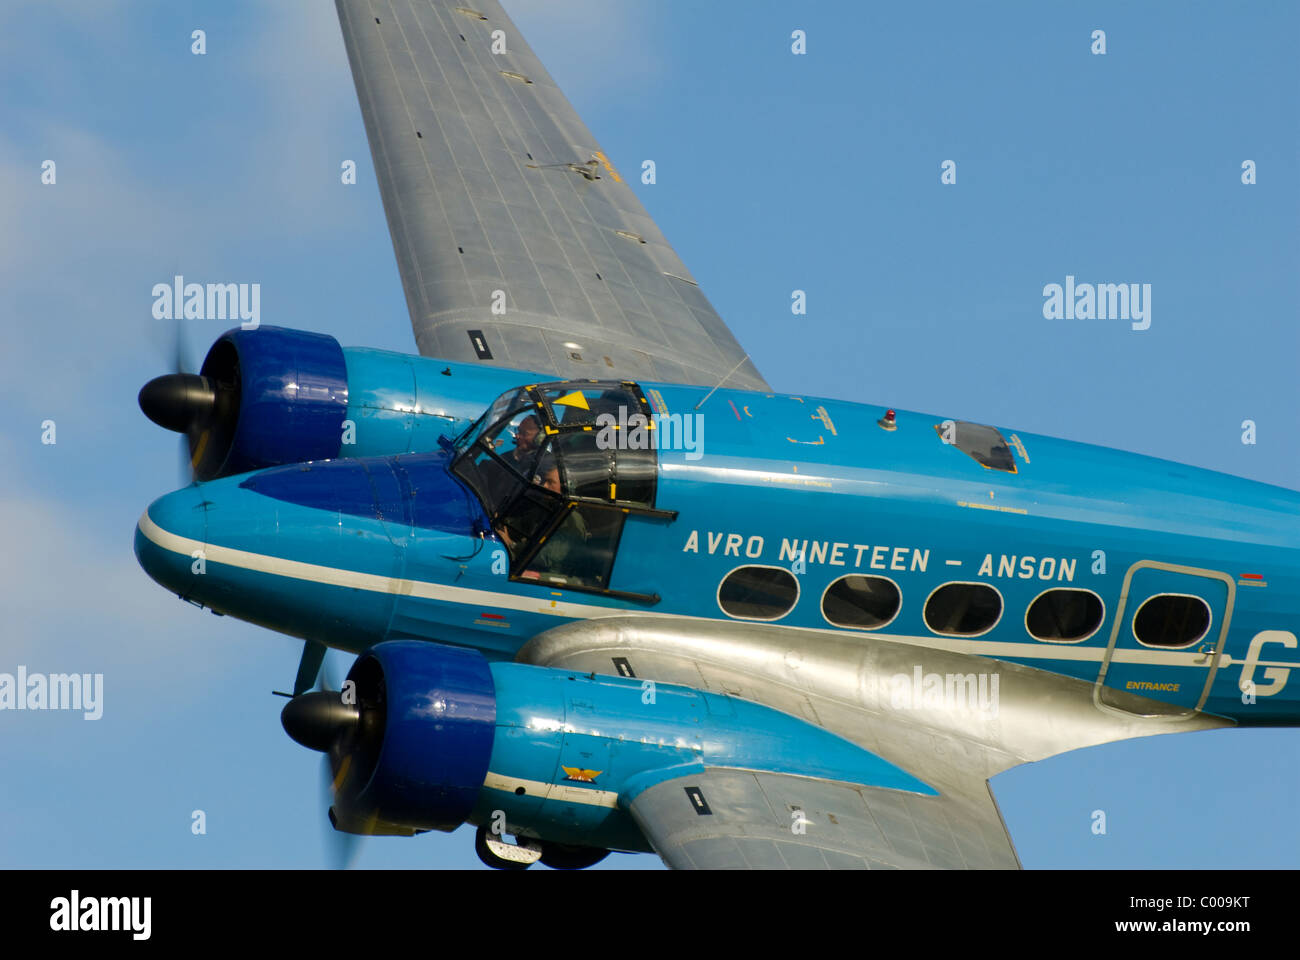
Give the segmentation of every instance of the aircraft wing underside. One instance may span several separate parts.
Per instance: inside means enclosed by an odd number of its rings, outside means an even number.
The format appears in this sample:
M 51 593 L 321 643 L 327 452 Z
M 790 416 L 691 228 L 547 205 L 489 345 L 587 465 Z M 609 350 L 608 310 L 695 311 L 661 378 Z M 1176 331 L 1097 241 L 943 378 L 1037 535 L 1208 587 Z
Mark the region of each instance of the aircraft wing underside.
M 1135 737 L 1229 726 L 1231 721 L 1116 691 L 1118 708 L 1098 709 L 1092 683 L 1008 662 L 865 634 L 853 637 L 775 626 L 667 617 L 621 616 L 569 623 L 536 636 L 518 652 L 519 662 L 678 684 L 759 703 L 806 720 L 861 747 L 921 780 L 935 795 L 831 780 L 796 770 L 757 771 L 714 767 L 702 756 L 704 769 L 652 785 L 631 798 L 629 809 L 646 838 L 669 866 L 680 868 L 1018 868 L 1019 861 L 988 784 L 989 778 L 1011 767 L 1078 748 Z M 966 678 L 993 696 L 953 704 L 906 696 L 914 678 L 934 674 L 946 678 Z M 1043 722 L 1043 703 L 1052 703 L 1052 722 Z
M 643 379 L 755 389 L 769 389 L 685 267 L 496 0 L 474 0 L 472 7 L 457 0 L 335 0 L 418 348 L 426 356 L 550 372 L 561 378 Z
M 677 869 L 1016 869 L 1019 862 L 991 795 L 982 809 L 973 812 L 948 797 L 924 797 L 888 790 L 784 774 L 715 768 L 661 783 L 642 792 L 630 803 L 630 812 L 665 864 Z

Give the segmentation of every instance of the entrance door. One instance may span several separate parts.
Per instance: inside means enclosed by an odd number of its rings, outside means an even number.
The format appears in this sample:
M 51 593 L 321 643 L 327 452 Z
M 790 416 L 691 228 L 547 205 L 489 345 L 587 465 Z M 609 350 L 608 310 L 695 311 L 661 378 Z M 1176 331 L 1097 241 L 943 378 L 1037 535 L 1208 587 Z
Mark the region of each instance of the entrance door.
M 1226 641 L 1235 595 L 1235 581 L 1226 573 L 1146 560 L 1137 562 L 1126 572 L 1109 642 L 1099 673 L 1096 691 L 1099 702 L 1118 707 L 1122 701 L 1112 691 L 1123 691 L 1187 708 L 1188 714 L 1204 704 Z

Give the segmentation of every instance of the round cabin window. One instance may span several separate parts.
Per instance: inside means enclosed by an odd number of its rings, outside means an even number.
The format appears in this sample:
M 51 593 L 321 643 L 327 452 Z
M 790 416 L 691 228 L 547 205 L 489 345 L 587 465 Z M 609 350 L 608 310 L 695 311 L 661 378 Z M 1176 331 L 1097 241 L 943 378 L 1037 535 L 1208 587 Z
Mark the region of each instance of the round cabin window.
M 776 620 L 790 612 L 799 598 L 799 585 L 794 575 L 782 567 L 746 566 L 735 569 L 726 576 L 719 587 L 718 600 L 721 609 L 730 616 L 743 619 L 764 620 Z
M 1211 621 L 1211 612 L 1207 603 L 1197 596 L 1162 594 L 1149 598 L 1139 608 L 1133 622 L 1133 632 L 1138 641 L 1146 645 L 1162 647 L 1181 647 L 1188 646 L 1200 640 L 1208 633 Z
M 822 612 L 825 619 L 835 626 L 858 629 L 873 629 L 886 625 L 896 617 L 901 605 L 901 594 L 896 584 L 888 578 L 872 576 L 849 575 L 833 581 L 822 597 Z
M 975 636 L 989 631 L 1000 619 L 1003 606 L 1001 596 L 996 589 L 981 583 L 950 583 L 937 588 L 927 600 L 923 614 L 927 626 L 936 634 L 954 636 Z
M 1091 636 L 1101 625 L 1104 615 L 1103 604 L 1099 597 L 1091 591 L 1074 589 L 1052 589 L 1041 594 L 1031 603 L 1026 615 L 1026 627 L 1029 634 L 1037 640 L 1049 642 L 1076 642 Z

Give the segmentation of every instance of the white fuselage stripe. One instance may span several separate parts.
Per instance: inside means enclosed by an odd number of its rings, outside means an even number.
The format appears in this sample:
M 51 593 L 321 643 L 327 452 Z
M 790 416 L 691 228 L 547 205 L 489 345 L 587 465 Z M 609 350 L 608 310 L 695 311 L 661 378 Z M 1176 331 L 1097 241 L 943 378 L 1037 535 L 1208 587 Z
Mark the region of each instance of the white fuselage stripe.
M 618 793 L 614 792 L 568 785 L 564 783 L 554 784 L 505 776 L 489 771 L 482 786 L 517 795 L 525 795 L 552 800 L 612 808 L 616 808 L 618 804 Z M 524 794 L 518 794 L 519 787 L 524 790 Z
M 297 561 L 204 543 L 172 534 L 155 524 L 146 511 L 139 520 L 139 527 L 144 536 L 159 547 L 186 557 L 193 557 L 196 551 L 201 551 L 205 561 L 322 584 L 417 597 L 457 604 L 487 606 L 575 619 L 582 619 L 625 614 L 626 610 L 554 600 L 543 600 L 519 595 L 442 585 L 429 582 L 389 577 Z
M 670 618 L 716 622 L 733 622 L 673 613 L 600 606 L 383 576 L 287 559 L 209 544 L 176 535 L 158 526 L 145 512 L 137 524 L 145 537 L 159 547 L 190 559 L 201 551 L 205 561 L 320 584 L 409 596 L 461 605 L 480 606 L 569 619 L 594 619 L 618 616 Z M 1033 640 L 1021 642 L 862 632 L 863 637 L 985 657 L 1102 662 L 1107 648 L 1041 643 Z M 1176 651 L 1117 648 L 1112 655 L 1112 663 L 1199 667 L 1209 667 L 1209 656 L 1196 650 Z M 849 631 L 799 627 L 789 628 L 813 633 L 845 636 Z M 1220 669 L 1234 662 L 1228 654 L 1219 656 Z

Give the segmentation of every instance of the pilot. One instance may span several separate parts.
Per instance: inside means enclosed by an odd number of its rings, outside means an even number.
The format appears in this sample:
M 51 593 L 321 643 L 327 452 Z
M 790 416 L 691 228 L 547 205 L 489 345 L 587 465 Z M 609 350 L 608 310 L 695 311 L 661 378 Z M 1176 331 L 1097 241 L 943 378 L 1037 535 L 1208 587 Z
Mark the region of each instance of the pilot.
M 530 476 L 539 449 L 540 425 L 536 415 L 528 415 L 522 419 L 514 429 L 514 447 L 500 456 L 503 462 L 517 474 L 526 477 Z M 506 504 L 520 488 L 520 478 L 489 463 L 485 466 L 486 486 L 493 505 L 498 508 Z M 495 440 L 494 447 L 503 444 L 506 436 L 504 432 Z
M 554 463 L 548 461 L 543 464 L 536 479 L 543 488 L 562 495 L 563 490 L 558 468 Z
M 535 453 L 540 429 L 535 417 L 530 416 L 520 423 L 516 431 L 517 449 L 504 457 L 506 461 L 515 464 L 511 459 L 515 452 L 531 446 L 534 452 L 516 467 L 527 476 L 531 467 L 531 458 Z M 532 482 L 556 494 L 562 494 L 562 487 L 557 466 L 553 457 L 544 456 L 532 478 Z M 543 517 L 553 516 L 554 508 L 546 504 L 547 498 L 525 498 L 515 500 L 512 509 L 529 514 L 534 526 L 539 522 L 544 526 L 550 522 Z M 512 553 L 519 545 L 504 523 L 498 523 L 495 530 Z M 532 430 L 528 430 L 525 425 L 530 423 Z
M 588 547 L 589 531 L 581 514 L 575 509 L 570 508 L 566 517 L 543 545 L 529 566 L 537 572 L 579 579 L 588 579 L 585 569 L 590 563 Z M 536 479 L 543 488 L 557 494 L 563 494 L 563 487 L 558 468 L 552 460 L 542 463 Z
M 521 473 L 527 475 L 530 469 L 538 447 L 538 438 L 541 432 L 539 421 L 535 415 L 529 415 L 520 421 L 515 431 L 515 445 L 513 449 L 505 458 L 508 464 L 515 468 Z

